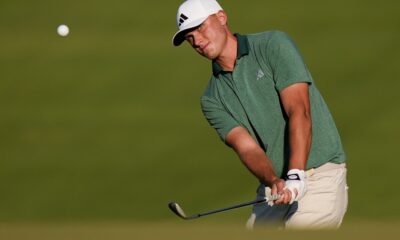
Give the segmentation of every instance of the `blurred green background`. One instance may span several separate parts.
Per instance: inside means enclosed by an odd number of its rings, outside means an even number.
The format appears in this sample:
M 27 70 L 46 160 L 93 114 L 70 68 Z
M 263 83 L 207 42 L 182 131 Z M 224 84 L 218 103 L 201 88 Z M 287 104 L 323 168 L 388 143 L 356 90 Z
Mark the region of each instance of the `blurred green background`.
M 6 1 L 0 0 L 0 223 L 32 222 L 127 221 L 143 222 L 166 221 L 178 221 L 166 206 L 171 199 L 179 202 L 190 212 L 198 212 L 254 199 L 257 182 L 242 165 L 234 153 L 224 145 L 202 116 L 199 100 L 210 75 L 210 63 L 196 54 L 187 44 L 179 48 L 172 47 L 171 39 L 176 30 L 175 15 L 181 0 L 158 1 L 126 0 L 105 1 L 69 0 Z M 309 1 L 221 0 L 221 4 L 228 14 L 231 29 L 235 32 L 248 33 L 277 29 L 288 32 L 298 45 L 337 123 L 348 157 L 348 176 L 350 200 L 346 221 L 400 221 L 400 194 L 398 190 L 400 115 L 399 104 L 400 46 L 400 2 L 393 0 L 378 1 L 365 0 Z M 222 221 L 245 222 L 250 211 L 250 207 L 207 218 Z M 70 35 L 64 39 L 56 34 L 56 27 L 64 23 L 70 27 Z

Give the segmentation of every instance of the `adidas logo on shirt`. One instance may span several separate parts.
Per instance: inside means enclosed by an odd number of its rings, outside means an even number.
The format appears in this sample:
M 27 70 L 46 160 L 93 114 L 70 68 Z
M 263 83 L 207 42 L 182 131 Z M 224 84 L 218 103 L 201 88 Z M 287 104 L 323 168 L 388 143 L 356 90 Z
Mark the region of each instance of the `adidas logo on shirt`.
M 260 78 L 264 77 L 264 75 L 265 75 L 261 69 L 259 69 L 257 75 L 257 80 L 262 79 Z

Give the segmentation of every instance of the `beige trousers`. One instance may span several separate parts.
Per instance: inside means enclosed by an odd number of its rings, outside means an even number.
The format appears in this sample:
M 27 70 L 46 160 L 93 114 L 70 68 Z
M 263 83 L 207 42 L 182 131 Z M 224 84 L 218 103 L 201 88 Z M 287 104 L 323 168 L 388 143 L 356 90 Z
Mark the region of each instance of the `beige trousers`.
M 310 228 L 314 229 L 325 228 L 338 228 L 341 224 L 347 208 L 348 198 L 348 189 L 346 181 L 346 174 L 347 170 L 345 164 L 327 163 L 317 168 L 306 171 L 306 176 L 307 191 L 304 197 L 299 201 L 289 205 L 278 205 L 270 206 L 266 203 L 257 204 L 253 206 L 253 211 L 247 223 L 247 227 L 251 229 L 256 225 L 261 225 L 268 223 L 283 225 L 287 228 Z M 270 189 L 261 184 L 257 190 L 257 199 L 263 199 Z

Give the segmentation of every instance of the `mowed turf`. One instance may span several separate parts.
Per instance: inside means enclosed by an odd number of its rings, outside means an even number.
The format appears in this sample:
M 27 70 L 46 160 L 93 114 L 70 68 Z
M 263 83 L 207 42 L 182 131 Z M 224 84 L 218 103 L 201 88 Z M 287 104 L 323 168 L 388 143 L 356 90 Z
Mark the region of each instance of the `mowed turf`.
M 4 223 L 1 234 L 34 234 L 42 225 L 18 225 L 17 222 L 144 221 L 176 220 L 167 207 L 167 202 L 175 200 L 191 213 L 227 206 L 254 199 L 257 182 L 246 170 L 232 151 L 223 145 L 204 119 L 200 110 L 199 100 L 210 75 L 210 63 L 198 56 L 186 44 L 180 48 L 171 47 L 171 38 L 175 31 L 175 13 L 180 0 L 151 2 L 142 0 L 130 1 L 57 1 L 41 0 L 32 2 L 16 1 L 0 2 L 0 221 Z M 375 225 L 369 221 L 388 221 L 377 226 L 395 231 L 400 214 L 398 185 L 400 117 L 399 104 L 400 46 L 398 1 L 340 0 L 328 3 L 315 0 L 305 1 L 233 1 L 221 0 L 229 16 L 229 24 L 234 32 L 248 33 L 276 29 L 288 32 L 297 43 L 316 82 L 335 118 L 348 156 L 350 197 L 347 219 L 365 219 L 368 224 L 360 225 L 361 231 Z M 176 222 L 155 225 L 171 234 L 202 232 L 203 227 Z M 216 221 L 245 220 L 251 210 L 247 208 L 212 217 Z M 80 231 L 99 232 L 97 236 L 107 238 L 108 228 L 90 224 L 72 227 L 72 233 L 79 237 Z M 138 227 L 142 235 L 154 228 L 153 224 L 123 225 L 121 231 L 130 236 Z M 56 27 L 63 23 L 69 25 L 71 33 L 66 39 L 56 35 Z M 44 225 L 49 234 L 61 235 L 68 226 Z M 204 228 L 219 229 L 218 225 L 214 227 L 204 219 Z M 120 229 L 118 225 L 111 225 L 111 234 Z M 357 232 L 358 226 L 347 230 Z
M 107 240 L 141 239 L 145 240 L 160 239 L 168 240 L 185 239 L 197 240 L 210 239 L 220 240 L 221 239 L 241 240 L 246 239 L 274 239 L 287 240 L 292 239 L 307 240 L 328 239 L 326 240 L 347 239 L 356 239 L 369 240 L 389 238 L 396 238 L 400 233 L 398 222 L 385 223 L 379 222 L 362 222 L 349 224 L 344 226 L 339 230 L 315 230 L 311 231 L 303 230 L 297 230 L 285 231 L 269 228 L 257 229 L 250 231 L 245 229 L 242 225 L 231 223 L 219 223 L 215 222 L 211 224 L 187 223 L 170 222 L 134 223 L 81 223 L 59 224 L 37 224 L 0 225 L 0 238 L 10 240 L 19 240 L 24 239 L 37 240 L 65 240 L 69 239 L 80 240 L 94 239 L 99 240 Z

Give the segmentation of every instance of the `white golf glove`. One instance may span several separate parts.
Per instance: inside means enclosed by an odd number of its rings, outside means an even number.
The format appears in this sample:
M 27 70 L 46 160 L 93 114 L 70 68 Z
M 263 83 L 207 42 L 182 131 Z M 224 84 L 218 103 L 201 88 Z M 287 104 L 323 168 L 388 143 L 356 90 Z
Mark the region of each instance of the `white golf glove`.
M 305 194 L 307 190 L 305 179 L 306 176 L 304 170 L 294 169 L 290 169 L 287 174 L 285 183 L 286 185 L 284 189 L 288 189 L 291 193 L 291 197 L 290 204 L 301 199 Z
M 279 195 L 272 195 L 272 193 L 270 192 L 272 192 L 270 187 L 265 187 L 265 199 L 267 200 L 267 204 L 270 206 L 273 206 L 274 205 L 274 201 L 280 197 Z

